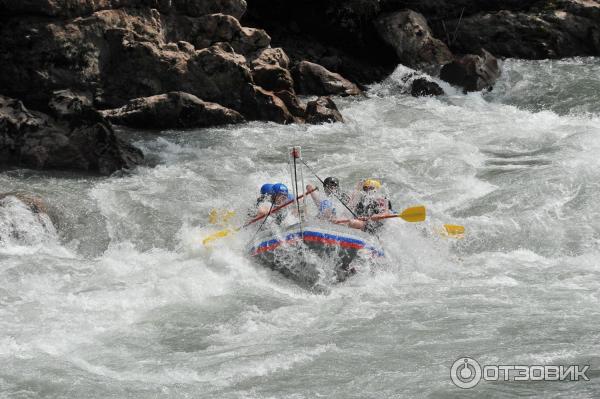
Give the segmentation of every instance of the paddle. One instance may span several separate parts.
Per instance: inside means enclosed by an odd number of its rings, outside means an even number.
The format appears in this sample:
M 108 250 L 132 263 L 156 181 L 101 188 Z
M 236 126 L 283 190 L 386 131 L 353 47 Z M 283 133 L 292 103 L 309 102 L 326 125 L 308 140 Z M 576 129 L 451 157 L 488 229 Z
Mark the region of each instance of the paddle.
M 204 245 L 221 238 L 227 237 L 244 228 L 288 206 L 296 201 L 296 199 L 291 199 L 283 204 L 273 208 L 268 214 L 256 217 L 248 222 L 242 226 L 238 228 L 232 229 L 228 228 L 217 232 L 207 237 L 202 241 Z M 298 196 L 298 200 L 311 193 L 319 189 L 315 188 L 308 191 L 304 194 Z
M 365 221 L 372 220 L 379 220 L 391 218 L 401 218 L 406 221 L 412 223 L 417 222 L 421 222 L 425 221 L 426 217 L 426 208 L 423 206 L 418 206 L 405 209 L 402 213 L 395 214 L 375 215 L 370 217 L 361 217 L 357 219 L 360 220 Z M 335 221 L 336 224 L 348 223 L 353 219 L 344 219 Z
M 446 236 L 452 238 L 456 238 L 460 239 L 464 238 L 465 234 L 465 226 L 455 225 L 446 224 L 445 223 L 444 228 L 441 233 Z

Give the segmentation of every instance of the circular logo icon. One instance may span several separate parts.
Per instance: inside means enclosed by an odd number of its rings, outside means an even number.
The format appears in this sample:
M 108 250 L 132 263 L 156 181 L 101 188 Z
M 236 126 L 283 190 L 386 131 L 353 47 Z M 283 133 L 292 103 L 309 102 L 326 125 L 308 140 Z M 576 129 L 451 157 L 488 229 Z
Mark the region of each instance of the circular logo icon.
M 463 357 L 456 360 L 453 364 L 451 368 L 450 374 L 452 382 L 458 387 L 464 389 L 474 388 L 480 381 L 482 377 L 482 369 L 478 362 L 471 358 L 467 357 Z

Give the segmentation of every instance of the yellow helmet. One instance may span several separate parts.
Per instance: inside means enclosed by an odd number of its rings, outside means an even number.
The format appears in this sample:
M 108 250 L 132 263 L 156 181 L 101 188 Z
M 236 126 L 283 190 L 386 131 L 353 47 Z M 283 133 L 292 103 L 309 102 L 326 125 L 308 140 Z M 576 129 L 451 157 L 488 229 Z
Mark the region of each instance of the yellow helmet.
M 381 188 L 381 183 L 379 180 L 373 179 L 368 179 L 363 182 L 363 190 L 372 189 L 377 189 Z

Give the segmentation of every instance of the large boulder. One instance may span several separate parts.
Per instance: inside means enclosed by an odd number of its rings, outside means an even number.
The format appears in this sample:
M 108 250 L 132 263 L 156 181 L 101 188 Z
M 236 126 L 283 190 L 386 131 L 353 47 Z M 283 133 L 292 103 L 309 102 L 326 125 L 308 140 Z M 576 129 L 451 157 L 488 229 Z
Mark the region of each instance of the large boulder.
M 331 98 L 323 96 L 307 103 L 305 119 L 308 124 L 318 124 L 340 122 L 345 122 L 337 107 Z
M 301 121 L 305 117 L 306 109 L 306 105 L 303 104 L 293 92 L 284 90 L 273 93 L 282 100 L 285 105 L 292 115 L 297 118 L 297 121 Z
M 272 91 L 282 91 L 280 90 L 290 91 L 294 91 L 294 82 L 289 70 L 276 65 L 261 65 L 256 67 L 252 71 L 252 75 L 255 83 L 265 89 Z
M 500 11 L 495 13 L 479 14 L 464 18 L 447 21 L 446 26 L 448 30 L 456 33 L 451 42 L 452 50 L 461 53 L 474 53 L 480 48 L 485 48 L 497 56 L 531 59 L 558 58 L 588 55 L 600 55 L 600 4 L 590 1 L 577 2 L 579 7 L 572 5 L 567 12 L 561 9 L 545 10 L 538 12 L 524 12 Z
M 330 95 L 350 96 L 357 95 L 362 93 L 358 86 L 336 73 L 330 71 L 320 65 L 306 61 L 302 61 L 292 69 L 293 77 L 296 89 L 299 94 Z
M 481 49 L 481 55 L 475 55 L 471 54 L 460 57 L 443 67 L 440 73 L 440 78 L 453 85 L 461 87 L 466 91 L 478 91 L 486 89 L 490 91 L 501 73 L 501 69 L 498 60 L 487 51 Z
M 205 102 L 193 95 L 181 92 L 172 92 L 164 94 L 130 100 L 128 104 L 120 108 L 102 111 L 103 115 L 110 121 L 116 124 L 139 128 L 159 129 L 174 128 L 188 128 L 207 127 L 228 124 L 234 124 L 244 122 L 244 118 L 237 112 L 215 103 Z
M 124 142 L 116 136 L 111 126 L 98 112 L 88 107 L 74 96 L 61 92 L 54 101 L 57 117 L 51 117 L 45 114 L 28 110 L 20 101 L 0 95 L 0 161 L 4 166 L 15 167 L 25 167 L 37 169 L 51 169 L 74 170 L 107 175 L 124 168 L 131 168 L 142 162 L 144 156 L 138 149 Z M 68 111 L 69 106 L 64 102 L 71 102 L 72 113 Z
M 434 37 L 428 24 L 424 17 L 420 14 L 410 10 L 383 14 L 375 20 L 377 30 L 384 41 L 394 48 L 400 62 L 405 65 L 417 69 L 422 69 L 429 70 L 434 69 L 452 60 L 452 54 L 446 45 L 440 40 Z
M 288 109 L 283 101 L 273 93 L 255 85 L 249 85 L 243 89 L 244 108 L 241 112 L 250 119 L 256 120 L 271 121 L 283 124 L 295 123 L 295 119 Z

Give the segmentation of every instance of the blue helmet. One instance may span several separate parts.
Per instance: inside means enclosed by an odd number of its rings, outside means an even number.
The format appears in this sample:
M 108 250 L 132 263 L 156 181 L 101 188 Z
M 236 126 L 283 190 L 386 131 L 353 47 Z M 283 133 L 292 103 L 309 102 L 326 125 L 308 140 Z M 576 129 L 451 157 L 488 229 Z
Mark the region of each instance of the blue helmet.
M 261 195 L 272 194 L 273 186 L 273 184 L 263 184 L 260 190 Z
M 288 190 L 287 186 L 281 183 L 276 183 L 278 184 L 273 185 L 271 194 L 275 195 L 278 194 L 283 194 L 287 196 L 289 191 Z

